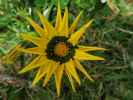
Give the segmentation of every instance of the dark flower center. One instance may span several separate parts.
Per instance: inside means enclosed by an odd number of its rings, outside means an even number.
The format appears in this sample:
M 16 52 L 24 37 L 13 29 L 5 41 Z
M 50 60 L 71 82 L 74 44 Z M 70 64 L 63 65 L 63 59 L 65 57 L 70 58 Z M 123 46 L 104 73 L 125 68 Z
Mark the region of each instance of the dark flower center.
M 67 41 L 69 39 L 67 37 L 63 36 L 55 36 L 57 37 L 53 37 L 49 42 L 47 46 L 46 52 L 47 54 L 47 58 L 61 63 L 64 63 L 68 61 L 72 58 L 73 58 L 73 57 L 75 53 L 75 49 L 76 47 L 71 44 L 71 43 Z

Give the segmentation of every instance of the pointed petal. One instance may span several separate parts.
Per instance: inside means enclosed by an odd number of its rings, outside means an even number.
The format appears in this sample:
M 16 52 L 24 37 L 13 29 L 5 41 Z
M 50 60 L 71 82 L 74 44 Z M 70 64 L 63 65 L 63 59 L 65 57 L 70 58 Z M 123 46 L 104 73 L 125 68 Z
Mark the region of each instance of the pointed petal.
M 61 80 L 63 75 L 64 65 L 63 63 L 62 65 L 60 65 L 57 69 L 55 73 L 55 79 L 56 83 L 57 95 L 59 96 L 60 95 L 61 85 Z
M 12 49 L 9 53 L 11 53 L 9 55 L 10 57 L 14 55 L 15 52 L 16 54 L 17 50 L 22 46 L 18 45 L 16 47 Z
M 75 68 L 74 62 L 71 60 L 65 64 L 65 66 L 66 70 L 70 73 L 77 82 L 80 86 L 80 81 L 79 77 Z
M 20 69 L 19 74 L 21 74 L 33 69 L 39 67 L 45 63 L 46 62 L 47 62 L 46 58 L 42 57 L 43 56 L 39 56 L 37 57 L 29 64 L 21 70 Z
M 68 33 L 68 15 L 69 17 L 68 12 L 68 8 L 66 6 L 65 11 L 63 18 L 63 27 L 64 25 L 63 29 L 64 27 L 63 32 L 64 30 L 67 35 Z
M 26 18 L 35 30 L 37 33 L 40 33 L 40 36 L 45 32 L 44 29 L 39 26 L 36 22 L 31 19 L 31 18 L 28 17 Z
M 69 41 L 70 42 L 74 45 L 77 44 L 77 43 L 79 40 L 83 35 L 84 32 L 85 34 L 86 29 L 90 27 L 90 26 L 93 21 L 94 20 L 90 20 L 87 24 L 83 25 L 79 30 L 71 35 Z
M 75 57 L 73 57 L 79 60 L 106 60 L 104 58 L 92 55 L 84 52 L 80 50 L 76 50 Z
M 62 20 L 61 11 L 59 0 L 58 2 L 57 14 L 56 21 L 55 28 L 57 31 L 58 33 L 60 31 L 61 27 Z
M 18 49 L 22 46 L 18 45 L 16 47 L 12 49 L 9 53 L 2 57 L 2 62 L 7 64 L 11 64 L 16 58 L 19 52 L 18 53 Z
M 45 76 L 45 75 L 48 71 L 48 66 L 49 68 L 48 64 L 49 66 L 48 62 L 49 64 L 48 60 L 47 62 L 45 62 L 43 66 L 40 67 L 36 75 L 36 76 L 33 81 L 32 86 L 34 86 L 41 78 Z
M 84 74 L 90 81 L 94 81 L 84 68 L 80 63 L 78 60 L 74 59 L 76 66 L 76 68 Z
M 42 42 L 40 38 L 26 34 L 27 33 L 23 33 L 20 35 L 22 39 L 23 38 L 25 40 L 27 40 L 33 43 L 38 46 L 42 46 Z
M 69 30 L 70 33 L 73 33 L 75 30 L 78 24 L 80 18 L 83 12 L 81 11 L 77 17 L 76 17 Z
M 69 31 L 68 26 L 68 10 L 69 9 L 65 8 L 65 12 L 63 18 L 62 25 L 61 26 L 61 30 L 60 34 L 64 36 L 68 36 Z
M 92 46 L 86 46 L 78 45 L 78 49 L 85 52 L 90 51 L 105 51 L 107 49 L 98 47 Z
M 46 77 L 45 77 L 43 86 L 47 86 L 46 85 L 50 79 L 53 73 L 54 73 L 58 66 L 58 63 L 57 63 L 53 61 L 50 61 L 52 62 L 48 64 L 50 64 L 49 67 Z
M 50 22 L 49 24 L 49 21 L 44 17 L 46 16 L 43 16 L 38 10 L 37 13 L 39 16 L 45 30 L 46 31 L 45 35 L 46 37 L 44 38 L 51 36 L 52 35 L 53 36 L 54 35 L 53 31 L 54 33 L 54 28 Z
M 66 73 L 71 84 L 73 91 L 76 92 L 76 91 L 75 87 L 74 82 L 71 75 L 69 71 L 65 70 Z
M 40 55 L 45 54 L 43 52 L 43 48 L 35 47 L 31 48 L 27 48 L 27 49 L 21 47 L 21 48 L 18 49 L 19 51 L 27 53 L 35 54 L 39 54 Z
M 10 51 L 6 57 L 9 58 L 13 58 L 17 56 L 18 52 L 18 49 L 22 46 L 18 45 L 16 47 Z

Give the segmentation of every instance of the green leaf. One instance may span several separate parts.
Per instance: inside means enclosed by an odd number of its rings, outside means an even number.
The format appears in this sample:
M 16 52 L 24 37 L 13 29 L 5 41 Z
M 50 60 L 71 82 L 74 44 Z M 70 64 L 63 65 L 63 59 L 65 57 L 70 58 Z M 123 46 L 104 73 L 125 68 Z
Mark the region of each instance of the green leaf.
M 75 0 L 76 3 L 78 7 L 80 7 L 86 9 L 86 8 L 91 9 L 89 8 L 94 9 L 95 8 L 96 0 Z
M 46 0 L 35 0 L 34 3 L 35 6 L 36 4 L 36 7 L 44 7 L 45 3 L 46 5 Z

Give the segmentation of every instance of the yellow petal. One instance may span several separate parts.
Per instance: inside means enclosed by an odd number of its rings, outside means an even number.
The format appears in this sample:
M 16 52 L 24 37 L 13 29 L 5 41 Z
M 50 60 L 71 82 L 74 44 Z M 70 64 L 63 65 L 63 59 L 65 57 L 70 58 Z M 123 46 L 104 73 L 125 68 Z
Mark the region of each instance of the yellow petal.
M 27 40 L 33 43 L 38 46 L 42 46 L 43 45 L 41 39 L 37 37 L 29 35 L 25 33 L 22 33 L 21 35 L 21 39 L 22 38 L 25 40 Z
M 19 74 L 21 74 L 33 69 L 41 66 L 46 62 L 47 62 L 46 58 L 42 57 L 43 56 L 39 56 L 37 57 L 29 64 L 20 71 L 19 70 Z
M 18 49 L 19 51 L 27 53 L 36 54 L 43 55 L 44 53 L 43 52 L 43 48 L 35 47 L 31 48 L 27 48 L 27 49 L 21 47 L 21 48 Z
M 71 84 L 73 91 L 76 92 L 76 91 L 75 87 L 74 82 L 71 75 L 69 71 L 65 70 L 66 73 Z
M 76 68 L 84 74 L 90 81 L 94 81 L 84 68 L 80 63 L 78 60 L 74 59 L 76 66 Z
M 80 81 L 79 77 L 75 68 L 74 62 L 71 60 L 69 62 L 65 63 L 65 67 L 66 69 L 73 77 L 77 82 L 80 86 Z
M 11 64 L 16 58 L 19 52 L 18 53 L 18 49 L 22 46 L 18 45 L 14 48 L 7 54 L 3 57 L 2 58 L 2 62 L 7 64 Z
M 38 10 L 37 12 L 38 14 L 42 23 L 44 28 L 46 31 L 45 30 L 45 35 L 43 36 L 47 36 L 44 38 L 48 38 L 47 37 L 55 35 L 53 32 L 55 31 L 54 28 L 50 22 L 49 24 L 49 21 L 44 17 L 46 16 L 43 16 Z
M 80 18 L 83 12 L 81 11 L 77 17 L 76 17 L 69 30 L 70 33 L 73 33 L 75 30 L 78 24 Z
M 19 45 L 18 45 L 10 51 L 8 56 L 11 57 L 16 55 L 16 53 L 21 46 Z
M 50 79 L 53 73 L 54 73 L 58 66 L 58 63 L 57 63 L 53 61 L 50 61 L 52 62 L 48 64 L 50 64 L 46 77 L 45 77 L 43 86 L 47 86 L 46 85 Z
M 57 31 L 58 33 L 60 31 L 61 27 L 62 20 L 61 11 L 59 0 L 58 1 L 58 5 L 57 12 L 56 21 L 55 28 Z
M 93 21 L 94 20 L 90 20 L 89 22 L 84 25 L 77 31 L 70 36 L 69 42 L 70 42 L 74 45 L 78 43 L 79 39 L 83 36 L 83 33 L 85 33 L 86 29 L 90 27 L 90 26 Z
M 63 17 L 63 21 L 61 26 L 61 30 L 60 34 L 64 36 L 68 36 L 69 31 L 68 26 L 68 10 L 69 9 L 65 8 L 65 12 Z
M 107 49 L 98 47 L 92 46 L 86 46 L 78 45 L 78 49 L 85 52 L 90 51 L 105 51 Z
M 75 57 L 73 57 L 79 60 L 106 60 L 104 58 L 92 55 L 84 52 L 80 50 L 76 50 Z
M 45 32 L 43 28 L 42 28 L 35 22 L 30 18 L 28 17 L 26 18 L 35 30 L 37 33 L 40 33 L 40 36 Z
M 36 76 L 33 81 L 32 86 L 34 86 L 43 76 L 44 78 L 44 76 L 48 71 L 48 66 L 49 68 L 48 64 L 49 66 L 48 62 L 45 62 L 43 66 L 40 67 L 36 75 Z
M 55 79 L 56 83 L 57 95 L 59 96 L 60 95 L 61 85 L 61 80 L 63 75 L 64 65 L 63 63 L 62 65 L 58 66 L 58 67 L 55 73 Z

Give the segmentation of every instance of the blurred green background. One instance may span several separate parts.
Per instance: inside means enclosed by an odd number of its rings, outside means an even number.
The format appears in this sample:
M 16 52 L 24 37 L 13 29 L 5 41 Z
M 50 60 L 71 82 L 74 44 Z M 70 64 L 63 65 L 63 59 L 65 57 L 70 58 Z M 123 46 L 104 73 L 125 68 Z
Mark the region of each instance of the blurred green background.
M 36 9 L 40 11 L 48 18 L 51 23 L 54 23 L 55 21 L 57 2 L 56 0 L 0 0 L 0 100 L 69 100 L 129 100 L 133 100 L 133 0 L 60 0 L 61 4 L 61 8 L 63 12 L 66 5 L 69 9 L 69 23 L 71 23 L 81 10 L 84 12 L 79 23 L 79 28 L 83 24 L 90 19 L 94 19 L 95 20 L 90 29 L 86 33 L 82 40 L 81 39 L 80 44 L 90 45 L 102 47 L 109 49 L 104 52 L 96 52 L 95 54 L 105 57 L 107 59 L 103 62 L 82 62 L 95 80 L 96 82 L 92 83 L 81 75 L 81 86 L 77 86 L 77 92 L 73 92 L 69 83 L 64 78 L 63 81 L 61 96 L 57 98 L 55 87 L 54 78 L 50 80 L 48 87 L 44 88 L 39 83 L 35 88 L 31 88 L 30 84 L 35 74 L 34 71 L 30 73 L 26 73 L 25 75 L 18 75 L 17 72 L 19 70 L 19 66 L 25 65 L 31 60 L 31 56 L 25 54 L 21 54 L 12 64 L 2 64 L 1 58 L 4 56 L 18 44 L 23 44 L 22 40 L 19 37 L 20 33 L 25 32 L 29 32 L 29 34 L 34 35 L 36 34 L 33 29 L 28 23 L 25 19 L 26 16 L 31 16 L 36 22 L 40 23 L 39 19 L 36 13 Z

